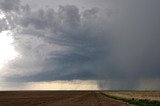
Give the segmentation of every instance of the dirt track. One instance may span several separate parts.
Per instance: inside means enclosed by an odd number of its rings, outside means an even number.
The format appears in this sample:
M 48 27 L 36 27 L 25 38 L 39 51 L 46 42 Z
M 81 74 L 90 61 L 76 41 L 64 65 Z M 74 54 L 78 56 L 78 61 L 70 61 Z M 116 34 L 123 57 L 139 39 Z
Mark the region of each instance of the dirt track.
M 29 91 L 31 92 L 27 91 L 29 92 L 0 92 L 0 106 L 132 106 L 126 103 L 108 98 L 104 95 L 98 92 L 94 92 L 86 91 L 85 92 L 81 91 L 77 92 L 77 91 L 68 92 L 62 91 L 61 92 L 55 91 L 40 91 Z

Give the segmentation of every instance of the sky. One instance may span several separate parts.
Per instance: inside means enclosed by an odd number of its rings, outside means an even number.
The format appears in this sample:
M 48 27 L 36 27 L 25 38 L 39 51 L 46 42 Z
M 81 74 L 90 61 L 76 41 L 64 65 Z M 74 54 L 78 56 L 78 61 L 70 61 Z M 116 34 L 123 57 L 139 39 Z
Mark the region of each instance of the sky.
M 0 48 L 3 54 L 0 54 L 0 90 L 86 90 L 155 90 L 160 90 L 160 35 L 160 15 L 159 10 L 160 0 L 0 0 L 0 36 L 6 36 L 7 39 L 1 40 L 6 42 L 10 41 L 9 46 L 0 46 Z M 8 43 L 0 43 L 0 45 L 8 45 Z

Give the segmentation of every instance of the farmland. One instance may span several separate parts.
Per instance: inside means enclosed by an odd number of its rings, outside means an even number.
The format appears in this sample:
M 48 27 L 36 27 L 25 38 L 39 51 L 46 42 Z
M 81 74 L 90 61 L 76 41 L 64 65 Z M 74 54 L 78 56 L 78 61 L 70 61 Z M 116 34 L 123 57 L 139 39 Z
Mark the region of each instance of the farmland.
M 102 92 L 108 97 L 116 100 L 122 100 L 120 101 L 126 102 L 130 104 L 132 104 L 138 106 L 160 106 L 160 92 L 156 91 L 109 91 L 111 92 L 107 91 L 106 92 Z
M 94 91 L 5 91 L 1 91 L 0 94 L 0 106 L 132 106 L 122 101 L 112 99 L 107 97 L 100 92 Z
M 104 93 L 118 97 L 126 98 L 131 99 L 131 98 L 140 99 L 156 100 L 160 101 L 160 92 L 158 91 L 107 91 Z
M 0 91 L 0 106 L 135 106 L 133 105 L 142 106 L 159 106 L 160 102 L 160 92 L 155 92 L 147 91 L 149 92 L 139 91 Z

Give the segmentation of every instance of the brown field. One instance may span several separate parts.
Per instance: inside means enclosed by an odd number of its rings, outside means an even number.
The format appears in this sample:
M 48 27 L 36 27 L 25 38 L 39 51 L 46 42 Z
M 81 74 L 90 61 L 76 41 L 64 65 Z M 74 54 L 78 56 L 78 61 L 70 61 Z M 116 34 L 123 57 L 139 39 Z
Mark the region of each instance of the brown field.
M 132 92 L 128 91 L 107 91 L 109 92 L 106 91 L 105 93 L 113 96 L 125 98 L 130 98 L 143 99 L 156 100 L 160 101 L 160 91 L 130 91 Z
M 128 104 L 117 100 L 111 99 L 102 94 L 102 93 L 94 91 L 1 91 L 0 94 L 0 106 L 132 106 Z

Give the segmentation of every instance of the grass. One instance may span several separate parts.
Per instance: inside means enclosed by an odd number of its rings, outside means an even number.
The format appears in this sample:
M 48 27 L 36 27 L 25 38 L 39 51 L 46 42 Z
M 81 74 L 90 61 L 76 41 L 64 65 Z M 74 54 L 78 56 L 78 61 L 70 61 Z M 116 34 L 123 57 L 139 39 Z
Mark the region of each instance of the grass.
M 142 99 L 155 100 L 160 101 L 160 91 L 104 91 L 109 95 L 113 95 L 113 96 L 125 98 L 130 99 L 134 98 L 135 99 Z
M 120 97 L 112 96 L 114 95 L 109 95 L 105 93 L 103 93 L 104 95 L 110 98 L 123 101 L 128 103 L 131 104 L 139 106 L 160 106 L 160 101 L 153 100 L 143 99 L 135 99 L 133 98 L 129 99 Z

